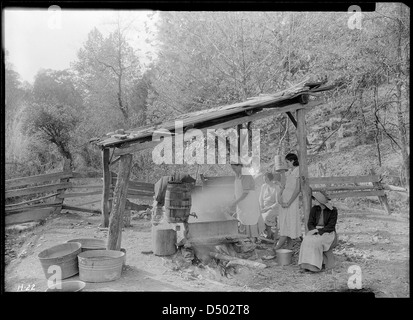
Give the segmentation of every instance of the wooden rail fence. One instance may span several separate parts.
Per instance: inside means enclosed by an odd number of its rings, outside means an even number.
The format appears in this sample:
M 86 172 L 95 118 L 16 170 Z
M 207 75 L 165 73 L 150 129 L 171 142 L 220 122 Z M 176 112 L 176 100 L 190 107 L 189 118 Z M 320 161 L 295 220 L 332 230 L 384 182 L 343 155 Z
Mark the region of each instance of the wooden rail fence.
M 370 175 L 362 176 L 345 176 L 323 177 L 309 177 L 309 184 L 312 191 L 322 191 L 328 195 L 332 199 L 341 199 L 353 197 L 378 197 L 380 203 L 389 215 L 392 212 L 389 206 L 387 196 L 385 191 L 392 191 L 404 193 L 408 193 L 405 188 L 395 186 L 381 183 L 381 178 L 372 171 Z M 202 183 L 204 187 L 231 187 L 234 182 L 234 176 L 209 177 L 201 175 Z
M 101 201 L 101 198 L 97 199 L 90 199 L 85 202 L 74 205 L 65 204 L 65 199 L 102 195 L 103 183 L 93 184 L 82 184 L 82 179 L 91 178 L 97 178 L 101 177 L 101 172 L 88 172 L 84 173 L 68 171 L 39 175 L 10 179 L 5 181 L 5 197 L 6 201 L 5 210 L 5 224 L 7 225 L 44 219 L 52 213 L 64 209 L 92 213 L 101 213 L 101 210 L 95 210 L 83 207 Z M 152 200 L 154 193 L 154 184 L 130 180 L 128 189 L 126 209 L 139 210 L 146 208 L 147 206 L 138 205 L 128 199 L 135 199 Z M 116 173 L 112 172 L 112 178 L 111 191 L 109 197 L 109 201 L 113 196 L 113 192 L 116 182 Z M 83 190 L 88 188 L 88 192 Z

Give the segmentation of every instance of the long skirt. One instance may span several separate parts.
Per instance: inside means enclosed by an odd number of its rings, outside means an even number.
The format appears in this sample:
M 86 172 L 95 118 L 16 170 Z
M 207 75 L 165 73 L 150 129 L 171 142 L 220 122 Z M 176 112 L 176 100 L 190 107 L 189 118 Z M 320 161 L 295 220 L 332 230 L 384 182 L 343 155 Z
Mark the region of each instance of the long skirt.
M 247 235 L 250 238 L 259 237 L 261 233 L 265 230 L 265 225 L 262 216 L 260 216 L 257 223 L 253 225 L 245 225 L 241 223 L 239 223 L 239 233 Z
M 300 249 L 299 256 L 298 265 L 303 264 L 309 264 L 316 267 L 321 271 L 323 259 L 323 252 L 328 251 L 335 238 L 335 231 L 328 233 L 324 233 L 321 235 L 309 235 L 304 237 Z

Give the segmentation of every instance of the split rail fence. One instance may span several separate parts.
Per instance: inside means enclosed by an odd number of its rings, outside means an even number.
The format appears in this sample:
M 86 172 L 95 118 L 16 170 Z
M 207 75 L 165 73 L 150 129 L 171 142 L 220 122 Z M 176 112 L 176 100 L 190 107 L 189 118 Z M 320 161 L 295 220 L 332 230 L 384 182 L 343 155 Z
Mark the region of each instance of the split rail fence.
M 5 197 L 6 201 L 5 210 L 5 224 L 8 225 L 44 219 L 52 213 L 57 213 L 64 209 L 90 213 L 100 214 L 102 210 L 95 210 L 83 207 L 93 203 L 102 202 L 101 198 L 96 199 L 96 196 L 102 194 L 103 182 L 98 184 L 87 184 L 89 178 L 97 178 L 101 177 L 101 172 L 89 172 L 83 173 L 68 171 L 39 175 L 10 179 L 5 181 Z M 140 210 L 145 209 L 148 205 L 140 205 L 128 200 L 131 199 L 152 200 L 154 193 L 154 184 L 138 181 L 130 181 L 129 184 L 127 198 L 126 209 L 133 210 Z M 111 172 L 112 177 L 110 190 L 109 201 L 111 202 L 117 178 L 116 173 Z M 70 198 L 82 198 L 83 203 L 77 203 L 74 205 L 67 205 L 64 200 Z M 91 195 L 95 197 L 88 199 Z

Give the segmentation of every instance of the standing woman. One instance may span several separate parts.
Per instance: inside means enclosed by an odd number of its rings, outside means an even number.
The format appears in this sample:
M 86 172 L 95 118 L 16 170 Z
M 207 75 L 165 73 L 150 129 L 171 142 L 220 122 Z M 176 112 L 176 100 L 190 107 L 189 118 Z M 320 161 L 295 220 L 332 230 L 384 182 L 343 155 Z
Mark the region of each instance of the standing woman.
M 264 222 L 260 213 L 259 202 L 255 189 L 255 183 L 253 177 L 248 174 L 243 174 L 243 166 L 240 162 L 235 164 L 231 164 L 231 167 L 235 174 L 235 180 L 234 184 L 235 194 L 235 199 L 232 204 L 232 206 L 236 206 L 236 214 L 240 224 L 240 233 L 246 234 L 250 238 L 258 238 L 264 229 Z
M 299 170 L 299 164 L 297 155 L 290 153 L 285 156 L 287 166 L 289 170 L 286 174 L 286 180 L 284 189 L 281 195 L 280 203 L 282 207 L 279 217 L 279 225 L 280 239 L 273 249 L 274 253 L 283 246 L 286 241 L 289 248 L 292 245 L 291 240 L 301 236 L 301 231 L 299 207 L 299 195 L 300 191 Z
M 276 173 L 276 177 L 272 172 L 267 172 L 264 177 L 265 181 L 261 188 L 259 200 L 262 215 L 265 225 L 265 229 L 267 238 L 276 240 L 278 232 L 274 233 L 271 228 L 278 228 L 277 220 L 281 207 L 279 204 L 280 185 L 281 185 L 280 179 L 280 175 Z

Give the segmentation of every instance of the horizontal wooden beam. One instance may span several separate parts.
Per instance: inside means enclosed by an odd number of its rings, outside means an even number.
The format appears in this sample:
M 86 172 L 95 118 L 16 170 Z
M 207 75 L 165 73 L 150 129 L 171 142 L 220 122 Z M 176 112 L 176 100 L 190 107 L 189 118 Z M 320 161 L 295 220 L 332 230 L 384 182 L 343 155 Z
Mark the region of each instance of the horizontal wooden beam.
M 57 190 L 70 188 L 73 185 L 69 182 L 70 183 L 64 183 L 54 184 L 43 186 L 39 186 L 26 188 L 22 189 L 6 191 L 5 193 L 5 197 L 8 198 L 22 196 L 41 193 L 45 193 L 55 191 Z
M 314 187 L 313 186 L 312 191 L 331 191 L 350 190 L 373 190 L 371 189 L 377 190 L 378 188 L 374 186 L 349 186 L 343 185 L 345 186 L 332 186 L 318 187 Z
M 147 141 L 149 142 L 138 143 L 140 142 L 131 143 L 127 143 L 129 144 L 125 147 L 121 148 L 116 148 L 113 155 L 117 157 L 123 155 L 128 154 L 132 154 L 136 152 L 155 147 L 161 141 Z
M 103 187 L 103 185 L 72 185 L 71 189 L 80 189 L 84 188 L 95 189 L 102 189 Z
M 340 198 L 359 197 L 379 196 L 384 196 L 385 194 L 386 193 L 382 190 L 376 190 L 372 191 L 360 191 L 344 192 L 332 193 L 328 193 L 328 195 L 331 199 Z
M 11 208 L 27 204 L 42 200 L 53 197 L 59 194 L 60 193 L 55 193 L 45 196 L 34 199 L 33 199 L 26 201 L 25 201 L 15 204 L 6 205 L 5 208 Z
M 61 205 L 61 203 L 59 202 L 55 202 L 53 203 L 44 203 L 27 206 L 16 207 L 10 208 L 6 208 L 5 213 L 8 214 L 18 213 L 20 212 L 32 210 L 35 208 L 42 208 L 53 207 Z
M 57 173 L 45 174 L 18 178 L 6 180 L 5 183 L 6 190 L 9 190 L 18 187 L 26 186 L 31 184 L 40 183 L 57 180 L 65 178 L 69 178 L 73 176 L 73 172 L 59 172 Z
M 5 223 L 6 225 L 10 225 L 19 223 L 23 223 L 32 221 L 41 220 L 46 218 L 56 209 L 52 207 L 53 208 L 44 208 L 36 209 L 15 214 L 6 215 L 5 218 Z
M 64 193 L 57 197 L 61 198 L 67 198 L 82 197 L 86 196 L 97 195 L 102 194 L 102 190 L 96 190 L 98 191 L 94 191 L 79 193 Z
M 143 182 L 139 181 L 134 181 L 130 180 L 128 183 L 128 188 L 132 189 L 145 190 L 154 192 L 154 184 L 150 183 Z M 116 184 L 117 178 L 112 178 L 112 183 L 115 184 Z
M 369 175 L 365 176 L 348 176 L 326 177 L 309 177 L 309 183 L 310 185 L 321 184 L 344 184 L 370 182 L 379 182 L 379 177 L 376 175 Z
M 257 112 L 251 115 L 239 118 L 208 127 L 208 129 L 220 129 L 220 128 L 224 129 L 234 127 L 240 124 L 244 123 L 258 120 L 272 116 L 276 115 L 277 113 L 294 111 L 303 108 L 312 108 L 323 103 L 320 101 L 312 101 L 305 105 L 298 103 L 290 105 L 285 107 L 277 108 L 269 108 L 262 111 Z M 205 130 L 207 129 L 202 129 Z
M 131 199 L 135 199 L 148 200 L 153 200 L 153 196 L 144 195 L 140 194 L 128 194 L 127 197 Z
M 70 210 L 83 212 L 92 213 L 99 213 L 100 215 L 101 211 L 100 210 L 96 210 L 84 208 L 77 207 L 73 206 L 63 205 L 62 207 L 62 211 L 63 209 L 68 210 Z
M 391 185 L 383 184 L 382 183 L 383 188 L 390 191 L 402 192 L 403 193 L 408 193 L 407 189 L 400 187 Z
M 93 171 L 89 171 L 87 172 L 72 172 L 73 176 L 73 178 L 91 178 L 102 177 L 102 173 L 101 172 Z
M 127 195 L 129 196 L 130 195 L 137 195 L 148 196 L 152 196 L 153 198 L 154 192 L 146 192 L 139 190 L 132 190 L 128 189 Z

